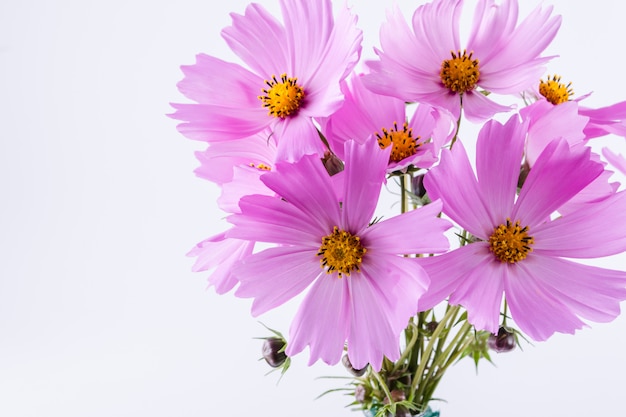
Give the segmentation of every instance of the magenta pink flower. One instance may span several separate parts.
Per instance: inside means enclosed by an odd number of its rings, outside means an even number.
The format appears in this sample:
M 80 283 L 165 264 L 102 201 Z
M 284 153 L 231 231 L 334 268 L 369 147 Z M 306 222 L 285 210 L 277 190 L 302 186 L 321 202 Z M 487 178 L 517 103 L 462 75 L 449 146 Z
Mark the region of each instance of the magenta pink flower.
M 449 245 L 443 233 L 450 226 L 449 222 L 436 217 L 441 208 L 440 202 L 371 225 L 390 151 L 378 152 L 376 143 L 371 141 L 363 145 L 352 142 L 346 144 L 346 169 L 341 174 L 345 183 L 342 187 L 335 187 L 318 157 L 309 155 L 294 164 L 279 163 L 276 171 L 265 174 L 261 180 L 280 197 L 257 195 L 244 197 L 240 202 L 241 212 L 228 218 L 235 225 L 227 236 L 280 245 L 247 257 L 235 267 L 234 272 L 240 282 L 235 295 L 254 298 L 251 312 L 255 316 L 279 306 L 307 289 L 307 294 L 291 326 L 287 354 L 293 356 L 309 345 L 311 364 L 319 359 L 333 365 L 340 360 L 346 341 L 350 362 L 358 369 L 369 364 L 379 370 L 384 355 L 393 361 L 399 357 L 399 335 L 417 310 L 419 297 L 426 290 L 429 280 L 421 267 L 403 254 L 438 253 L 446 250 Z
M 420 168 L 430 168 L 438 159 L 440 149 L 452 139 L 457 123 L 446 110 L 435 108 L 425 104 L 417 106 L 408 121 L 406 112 L 407 108 L 404 101 L 394 97 L 376 94 L 364 87 L 362 75 L 353 74 L 351 78 L 341 84 L 345 99 L 343 106 L 329 118 L 321 122 L 323 131 L 333 148 L 341 158 L 344 143 L 350 139 L 362 143 L 369 139 L 377 141 L 381 148 L 392 147 L 388 168 L 388 172 L 405 170 L 409 166 Z
M 411 30 L 397 7 L 389 14 L 387 22 L 382 26 L 380 34 L 381 50 L 375 50 L 381 60 L 367 63 L 373 72 L 365 78 L 367 86 L 376 92 L 394 96 L 406 101 L 417 101 L 448 109 L 456 117 L 460 117 L 461 105 L 468 120 L 481 121 L 511 108 L 497 104 L 478 91 L 478 87 L 493 93 L 504 94 L 518 94 L 533 85 L 543 72 L 542 64 L 549 59 L 539 56 L 553 39 L 560 25 L 560 16 L 550 16 L 552 8 L 537 8 L 517 26 L 518 4 L 516 0 L 503 0 L 499 6 L 492 0 L 479 0 L 468 41 L 462 45 L 459 34 L 459 22 L 463 0 L 435 0 L 417 8 L 412 20 Z
M 244 138 L 269 128 L 278 139 L 279 159 L 297 160 L 301 155 L 315 153 L 322 154 L 324 150 L 312 118 L 329 116 L 340 106 L 343 99 L 339 85 L 359 59 L 362 34 L 355 26 L 356 19 L 344 6 L 334 20 L 330 0 L 280 0 L 284 24 L 279 22 L 258 4 L 250 4 L 243 15 L 232 14 L 233 25 L 224 29 L 222 35 L 230 47 L 247 65 L 250 69 L 200 53 L 194 65 L 182 67 L 185 77 L 178 85 L 180 91 L 196 104 L 172 104 L 177 111 L 171 116 L 184 122 L 178 126 L 179 131 L 189 138 L 211 142 Z
M 575 263 L 571 258 L 594 258 L 618 253 L 626 249 L 626 194 L 620 193 L 552 220 L 551 215 L 603 173 L 603 165 L 591 160 L 589 149 L 583 146 L 570 147 L 564 140 L 551 142 L 538 157 L 516 200 L 516 189 L 527 127 L 513 116 L 505 126 L 493 121 L 488 122 L 480 132 L 477 144 L 476 178 L 464 149 L 460 143 L 442 154 L 441 163 L 427 174 L 425 185 L 432 198 L 442 198 L 444 205 L 443 211 L 474 237 L 469 243 L 444 255 L 420 260 L 431 277 L 431 285 L 421 301 L 421 308 L 430 307 L 449 296 L 449 303 L 462 305 L 468 310 L 468 320 L 478 328 L 497 332 L 503 295 L 508 305 L 510 314 L 521 330 L 536 340 L 544 340 L 556 332 L 572 333 L 584 325 L 583 319 L 600 322 L 608 321 L 619 315 L 619 301 L 626 298 L 626 273 Z

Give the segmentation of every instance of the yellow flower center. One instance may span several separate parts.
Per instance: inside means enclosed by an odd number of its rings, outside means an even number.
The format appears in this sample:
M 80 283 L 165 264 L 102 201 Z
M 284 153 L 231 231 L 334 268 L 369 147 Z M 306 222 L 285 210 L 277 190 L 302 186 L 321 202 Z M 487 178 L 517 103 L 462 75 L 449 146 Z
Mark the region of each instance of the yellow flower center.
M 407 126 L 409 125 L 405 122 L 402 130 L 398 130 L 398 125 L 394 122 L 393 128 L 389 130 L 385 128 L 381 129 L 382 133 L 375 133 L 378 139 L 378 143 L 381 149 L 385 149 L 392 144 L 392 149 L 389 160 L 391 162 L 398 162 L 416 153 L 417 149 L 420 145 L 417 141 L 420 137 L 413 137 L 412 129 Z
M 442 82 L 449 90 L 455 93 L 461 94 L 474 89 L 480 77 L 479 62 L 477 59 L 472 59 L 472 51 L 468 56 L 466 51 L 456 53 L 451 51 L 452 59 L 444 60 L 441 67 L 440 76 Z
M 297 78 L 290 78 L 284 73 L 278 81 L 274 75 L 270 81 L 265 81 L 268 87 L 262 90 L 264 94 L 257 97 L 263 102 L 263 106 L 269 109 L 269 115 L 276 117 L 285 118 L 296 114 L 302 105 L 305 96 L 303 88 L 297 84 Z
M 555 75 L 550 78 L 549 75 L 546 81 L 540 80 L 539 90 L 540 94 L 546 98 L 550 102 L 555 105 L 567 102 L 574 93 L 571 87 L 571 82 L 566 85 L 560 82 L 562 77 Z
M 508 217 L 505 224 L 502 224 L 495 228 L 493 233 L 489 238 L 490 250 L 501 262 L 505 262 L 513 264 L 526 258 L 528 253 L 532 251 L 531 245 L 534 244 L 534 238 L 528 235 L 528 226 L 521 228 L 519 219 L 513 225 Z
M 321 257 L 320 263 L 322 268 L 325 268 L 328 274 L 337 271 L 340 279 L 345 273 L 348 277 L 353 270 L 359 271 L 364 255 L 367 250 L 362 245 L 358 236 L 355 236 L 348 232 L 340 230 L 336 225 L 331 234 L 322 238 L 322 244 L 317 255 Z
M 257 164 L 251 163 L 248 165 L 253 168 L 255 168 L 262 171 L 271 171 L 271 167 L 265 164 L 261 163 Z

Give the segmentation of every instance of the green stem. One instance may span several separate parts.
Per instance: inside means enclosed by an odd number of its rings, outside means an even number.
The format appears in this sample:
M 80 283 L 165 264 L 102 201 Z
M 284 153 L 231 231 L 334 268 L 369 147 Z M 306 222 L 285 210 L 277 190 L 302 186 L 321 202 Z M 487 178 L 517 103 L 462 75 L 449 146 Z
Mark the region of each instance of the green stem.
M 461 122 L 462 116 L 462 95 L 460 96 L 461 106 L 461 111 L 457 120 L 456 129 L 455 134 L 451 142 L 450 149 L 452 149 L 452 148 L 458 137 L 458 136 L 460 129 Z
M 387 385 L 379 373 L 373 370 L 371 372 L 373 373 L 375 377 L 378 382 L 380 387 L 383 391 L 388 399 L 390 404 L 393 404 L 393 400 L 391 396 L 391 394 Z
M 408 400 L 414 402 L 418 382 L 421 381 L 426 367 L 430 360 L 430 356 L 436 343 L 444 329 L 447 329 L 447 324 L 450 318 L 456 315 L 460 307 L 458 306 L 454 306 L 448 309 L 448 310 L 430 338 L 428 343 L 421 358 L 420 357 L 419 365 L 413 377 L 411 384 L 410 395 Z
M 392 371 L 392 374 L 396 372 L 404 363 L 407 358 L 412 352 L 414 346 L 418 339 L 420 332 L 413 322 L 410 322 L 405 332 L 410 328 L 412 329 L 411 336 L 410 340 L 408 341 L 406 346 L 400 358 L 396 361 Z

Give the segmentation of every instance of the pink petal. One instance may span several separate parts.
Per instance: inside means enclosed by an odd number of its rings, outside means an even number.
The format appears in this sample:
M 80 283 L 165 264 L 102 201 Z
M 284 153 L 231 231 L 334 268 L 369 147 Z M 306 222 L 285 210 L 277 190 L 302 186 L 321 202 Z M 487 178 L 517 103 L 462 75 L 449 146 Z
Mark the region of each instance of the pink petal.
M 587 205 L 583 208 L 550 222 L 539 225 L 536 229 L 531 231 L 535 241 L 533 248 L 537 254 L 545 256 L 559 256 L 571 258 L 591 258 L 607 256 L 626 251 L 626 192 L 620 192 L 605 200 Z
M 620 172 L 626 176 L 626 158 L 620 154 L 613 153 L 609 148 L 602 148 L 602 154 L 609 163 Z
M 287 356 L 292 356 L 302 351 L 306 346 L 310 346 L 310 365 L 320 359 L 331 366 L 338 363 L 341 358 L 351 322 L 349 281 L 351 278 L 345 277 L 340 279 L 333 275 L 322 275 L 315 282 L 302 303 L 290 327 L 290 334 L 286 352 Z
M 442 151 L 441 160 L 438 166 L 434 167 L 425 175 L 424 182 L 425 187 L 431 199 L 441 199 L 443 203 L 443 210 L 449 217 L 475 236 L 485 239 L 492 233 L 493 229 L 490 213 L 490 208 L 483 201 L 478 184 L 464 148 L 461 142 L 457 141 L 452 149 L 448 151 Z
M 231 238 L 243 239 L 261 242 L 266 242 L 282 244 L 292 244 L 296 245 L 307 244 L 313 247 L 321 245 L 321 237 L 325 235 L 326 231 L 332 231 L 332 226 L 325 226 L 321 228 L 320 224 L 312 221 L 308 214 L 304 213 L 291 204 L 279 198 L 263 195 L 251 195 L 243 197 L 240 201 L 241 214 L 234 214 L 228 217 L 228 221 L 235 225 L 226 235 Z
M 344 173 L 346 184 L 342 210 L 342 224 L 350 231 L 354 233 L 360 230 L 371 221 L 379 196 L 381 187 L 385 177 L 386 168 L 391 148 L 380 150 L 376 141 L 369 141 L 362 145 L 352 141 L 346 142 L 344 151 L 347 157 Z
M 301 218 L 306 219 L 318 230 L 331 232 L 334 226 L 339 226 L 340 214 L 338 202 L 331 183 L 330 178 L 319 157 L 309 155 L 304 157 L 294 164 L 283 163 L 277 164 L 277 172 L 271 172 L 264 175 L 261 179 L 266 185 L 302 213 Z
M 512 34 L 503 34 L 503 42 L 493 42 L 494 50 L 498 52 L 482 62 L 484 68 L 493 73 L 512 68 L 518 67 L 534 60 L 542 53 L 554 38 L 560 26 L 561 20 L 560 16 L 550 16 L 553 7 L 549 7 L 544 10 L 539 6 L 519 24 Z M 528 79 L 526 84 L 530 87 L 537 79 Z M 535 63 L 540 64 L 541 60 Z
M 194 272 L 213 270 L 208 278 L 209 286 L 214 286 L 216 293 L 223 294 L 231 290 L 238 282 L 232 271 L 233 265 L 251 254 L 255 243 L 249 241 L 225 238 L 224 233 L 220 233 L 197 244 L 187 255 L 198 257 L 192 268 Z
M 324 34 L 307 33 L 307 31 L 302 31 L 302 26 L 310 28 L 316 25 L 309 15 L 305 14 L 306 20 L 300 25 L 294 25 L 294 30 L 307 38 L 302 41 L 308 45 L 301 51 L 310 57 L 311 62 L 307 63 L 300 60 L 296 61 L 297 71 L 305 79 L 308 97 L 305 111 L 310 112 L 309 107 L 315 107 L 315 116 L 329 116 L 340 107 L 343 97 L 341 93 L 339 84 L 352 70 L 358 61 L 360 56 L 362 37 L 362 32 L 356 26 L 356 16 L 350 13 L 348 7 L 341 7 L 332 27 L 332 32 L 327 33 L 328 28 L 323 28 Z M 328 2 L 328 10 L 322 11 L 322 14 L 330 13 L 330 2 Z M 327 16 L 322 15 L 319 20 L 326 22 Z M 327 39 L 318 37 L 327 35 Z M 306 2 L 306 4 L 313 4 L 316 2 Z
M 480 258 L 480 263 L 470 270 L 466 269 L 462 280 L 459 280 L 459 284 L 450 296 L 449 304 L 461 304 L 468 311 L 468 321 L 478 329 L 487 330 L 493 333 L 497 332 L 500 322 L 500 313 L 504 286 L 503 282 L 511 271 L 511 265 L 497 260 L 489 250 L 487 243 L 481 243 L 475 255 Z M 479 245 L 476 242 L 467 246 Z
M 418 298 L 424 291 L 428 282 L 428 277 L 421 267 L 409 259 L 396 256 L 383 255 L 363 265 L 361 274 L 350 277 L 352 308 L 351 325 L 348 340 L 348 355 L 353 366 L 361 369 L 369 363 L 375 370 L 379 370 L 384 356 L 391 360 L 396 360 L 399 356 L 399 337 L 409 320 L 417 311 Z
M 479 133 L 476 147 L 477 155 L 476 165 L 479 186 L 486 205 L 490 208 L 491 224 L 496 225 L 506 219 L 512 209 L 516 192 L 526 135 L 527 124 L 520 123 L 517 116 L 512 116 L 504 126 L 493 120 L 486 123 Z
M 229 108 L 249 108 L 262 111 L 267 113 L 258 97 L 262 89 L 266 87 L 264 79 L 237 64 L 227 62 L 215 57 L 204 54 L 197 54 L 195 64 L 181 67 L 185 77 L 177 85 L 180 92 L 190 99 L 199 103 Z
M 573 333 L 577 329 L 583 328 L 584 324 L 568 307 L 564 302 L 563 297 L 543 282 L 557 280 L 565 273 L 571 273 L 570 268 L 562 272 L 552 270 L 548 267 L 540 265 L 545 259 L 530 256 L 515 265 L 514 273 L 507 276 L 504 283 L 506 298 L 512 318 L 522 331 L 535 340 L 546 340 L 556 331 L 564 333 Z M 538 274 L 550 274 L 550 276 L 542 276 Z M 584 271 L 576 271 L 576 275 Z
M 285 45 L 287 41 L 284 28 L 279 21 L 266 11 L 262 5 L 252 3 L 247 7 L 243 16 L 231 12 L 233 25 L 222 30 L 222 36 L 233 51 L 256 73 L 268 79 L 274 75 L 279 76 L 287 71 L 288 59 L 284 50 L 276 45 Z
M 543 222 L 547 217 L 584 188 L 603 172 L 603 166 L 599 163 L 593 162 L 590 158 L 590 150 L 584 146 L 570 147 L 565 140 L 551 142 L 539 156 L 525 181 L 511 216 L 511 221 L 520 220 L 522 224 L 532 227 Z
M 472 243 L 464 246 L 439 256 L 429 257 L 415 258 L 415 261 L 421 265 L 427 273 L 430 278 L 430 284 L 426 293 L 420 298 L 419 305 L 419 311 L 425 311 L 433 308 L 452 294 L 460 284 L 468 272 L 475 269 L 481 264 L 491 259 L 494 256 L 486 250 L 486 244 L 480 243 Z
M 370 251 L 378 251 L 390 254 L 409 254 L 440 253 L 449 249 L 449 242 L 443 233 L 453 225 L 446 220 L 436 217 L 440 214 L 442 205 L 439 199 L 430 204 L 374 224 L 363 231 L 360 236 L 365 247 Z M 407 234 L 407 230 L 419 231 L 419 233 Z
M 317 129 L 313 123 L 312 119 L 299 114 L 276 122 L 274 134 L 279 138 L 276 159 L 278 160 L 291 162 L 298 161 L 303 155 L 317 155 L 322 156 L 327 149 L 320 138 Z
M 468 120 L 474 122 L 481 122 L 492 117 L 494 115 L 501 112 L 510 112 L 515 106 L 503 106 L 496 103 L 489 98 L 478 92 L 471 91 L 463 94 L 463 113 Z
M 324 274 L 315 251 L 305 247 L 274 247 L 249 256 L 233 268 L 233 273 L 239 279 L 240 284 L 235 293 L 236 297 L 249 298 L 254 298 L 251 312 L 255 317 L 267 311 L 277 307 L 304 291 L 318 276 Z
M 185 121 L 177 126 L 178 131 L 189 139 L 211 142 L 217 142 L 244 138 L 260 132 L 269 126 L 273 121 L 267 114 L 266 110 L 260 106 L 256 108 L 235 108 L 204 104 L 171 104 L 177 110 L 168 116 L 176 119 Z

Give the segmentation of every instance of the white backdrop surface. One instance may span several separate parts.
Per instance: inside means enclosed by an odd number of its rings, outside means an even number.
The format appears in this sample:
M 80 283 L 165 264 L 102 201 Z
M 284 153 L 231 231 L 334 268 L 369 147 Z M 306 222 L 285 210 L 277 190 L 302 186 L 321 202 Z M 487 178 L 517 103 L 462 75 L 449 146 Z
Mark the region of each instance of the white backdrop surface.
M 202 52 L 235 61 L 218 32 L 230 23 L 229 12 L 242 13 L 247 2 L 171 1 L 3 0 L 0 9 L 0 417 L 149 416 L 299 416 L 304 417 L 360 415 L 343 408 L 350 400 L 337 393 L 314 400 L 324 390 L 343 385 L 341 380 L 315 379 L 320 376 L 346 375 L 342 367 L 306 366 L 308 353 L 301 354 L 279 384 L 260 358 L 260 342 L 252 338 L 268 334 L 249 313 L 250 302 L 206 289 L 206 274 L 189 272 L 193 261 L 184 254 L 198 241 L 226 228 L 216 204 L 218 188 L 192 175 L 197 164 L 192 152 L 204 146 L 181 137 L 165 114 L 173 111 L 168 103 L 186 101 L 174 87 L 182 75 L 178 66 L 193 63 L 195 54 Z M 471 361 L 462 361 L 449 372 L 436 394 L 448 401 L 435 404 L 444 417 L 510 416 L 618 416 L 626 414 L 623 391 L 626 384 L 626 317 L 612 323 L 592 326 L 574 336 L 562 335 L 508 354 L 493 354 L 496 367 L 484 362 L 476 374 Z M 622 1 L 553 0 L 556 13 L 563 14 L 563 25 L 547 54 L 559 54 L 548 69 L 573 81 L 576 93 L 595 92 L 585 103 L 593 108 L 625 99 L 623 44 L 626 34 Z M 384 12 L 393 2 L 351 0 L 365 34 L 363 55 L 370 58 Z M 260 318 L 265 324 L 286 332 L 295 308 L 293 302 Z M 626 255 L 602 263 L 613 268 L 626 268 Z M 623 138 L 604 139 L 622 153 L 626 151 Z M 397 0 L 407 15 L 421 2 Z M 262 5 L 278 13 L 277 0 L 262 0 Z M 538 3 L 522 0 L 522 16 Z

